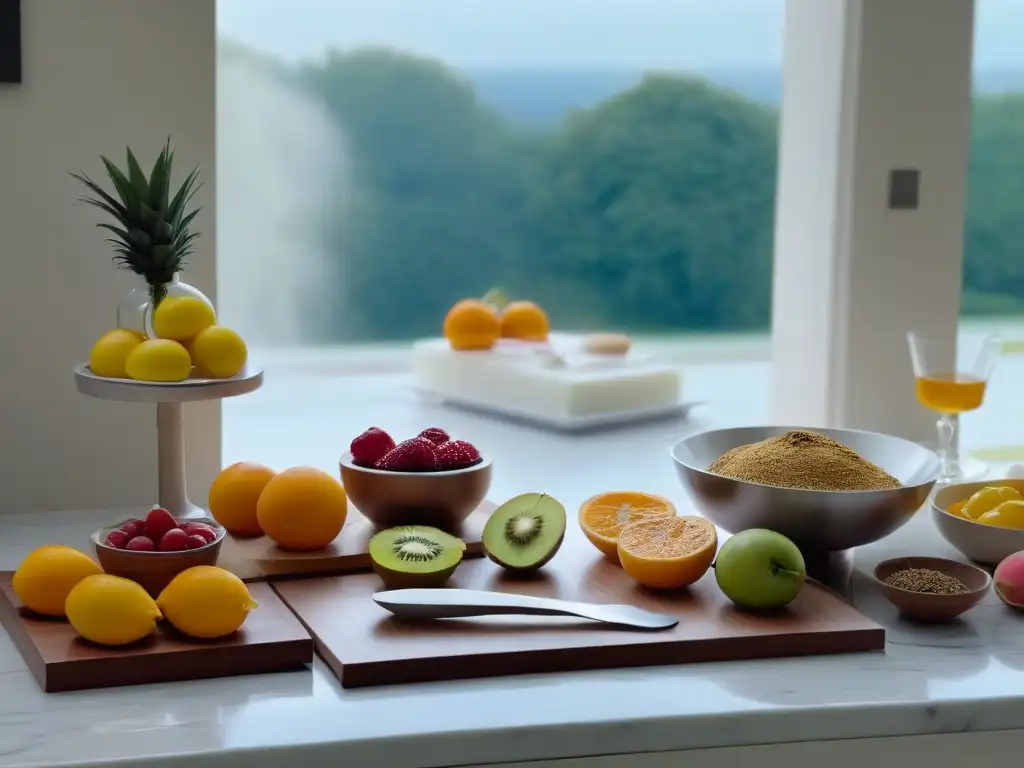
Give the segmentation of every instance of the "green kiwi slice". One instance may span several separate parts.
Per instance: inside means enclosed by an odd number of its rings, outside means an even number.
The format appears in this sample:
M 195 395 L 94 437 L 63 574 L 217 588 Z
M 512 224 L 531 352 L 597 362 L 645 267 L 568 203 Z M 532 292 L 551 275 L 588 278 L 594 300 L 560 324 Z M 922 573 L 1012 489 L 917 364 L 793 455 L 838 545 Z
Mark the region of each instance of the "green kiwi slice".
M 369 540 L 369 553 L 374 571 L 381 577 L 387 589 L 439 587 L 445 583 L 462 560 L 466 546 L 463 541 L 437 528 L 426 526 L 404 526 L 379 531 Z
M 550 495 L 539 493 L 528 493 L 513 498 L 503 504 L 494 511 L 485 526 L 482 537 L 483 550 L 490 559 L 505 568 L 514 571 L 530 571 L 540 568 L 552 558 L 561 546 L 566 530 L 567 518 L 564 506 Z

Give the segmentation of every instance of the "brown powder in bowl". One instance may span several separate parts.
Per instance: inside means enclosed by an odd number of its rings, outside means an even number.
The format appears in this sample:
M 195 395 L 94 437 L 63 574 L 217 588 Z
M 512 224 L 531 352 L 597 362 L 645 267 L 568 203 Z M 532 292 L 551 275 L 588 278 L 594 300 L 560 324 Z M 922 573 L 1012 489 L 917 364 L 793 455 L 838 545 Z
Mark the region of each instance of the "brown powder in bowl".
M 821 434 L 805 431 L 791 431 L 782 435 L 731 449 L 712 463 L 707 471 L 730 478 L 778 487 L 822 491 L 870 491 L 899 488 L 900 481 L 844 445 Z

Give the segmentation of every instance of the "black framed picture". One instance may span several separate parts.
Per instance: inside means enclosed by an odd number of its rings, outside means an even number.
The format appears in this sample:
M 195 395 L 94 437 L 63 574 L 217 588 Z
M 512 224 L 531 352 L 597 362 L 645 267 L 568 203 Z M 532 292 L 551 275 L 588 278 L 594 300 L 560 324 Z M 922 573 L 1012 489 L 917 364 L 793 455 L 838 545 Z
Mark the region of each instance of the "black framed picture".
M 22 79 L 21 10 L 21 0 L 0 0 L 0 83 L 20 83 Z

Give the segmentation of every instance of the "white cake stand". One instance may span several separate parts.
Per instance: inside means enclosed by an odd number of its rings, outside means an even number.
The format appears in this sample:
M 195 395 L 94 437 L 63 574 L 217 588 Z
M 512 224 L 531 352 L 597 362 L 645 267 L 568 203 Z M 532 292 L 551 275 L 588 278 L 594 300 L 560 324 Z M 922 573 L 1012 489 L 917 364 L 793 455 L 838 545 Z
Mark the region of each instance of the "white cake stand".
M 206 516 L 205 511 L 190 501 L 187 494 L 185 462 L 185 445 L 182 412 L 182 403 L 223 399 L 249 393 L 259 389 L 263 380 L 263 370 L 249 364 L 236 376 L 226 379 L 190 379 L 180 382 L 166 383 L 142 382 L 129 379 L 99 377 L 93 374 L 86 364 L 81 364 L 73 370 L 77 390 L 83 394 L 100 399 L 127 402 L 155 403 L 157 412 L 158 450 L 158 503 L 176 518 L 185 518 Z

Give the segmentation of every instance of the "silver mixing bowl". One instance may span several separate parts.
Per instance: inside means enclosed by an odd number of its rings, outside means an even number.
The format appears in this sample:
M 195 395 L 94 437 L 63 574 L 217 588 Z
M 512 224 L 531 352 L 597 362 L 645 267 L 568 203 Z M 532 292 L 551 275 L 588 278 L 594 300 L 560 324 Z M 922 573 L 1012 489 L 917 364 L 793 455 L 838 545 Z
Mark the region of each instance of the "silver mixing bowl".
M 934 452 L 908 440 L 867 431 L 783 426 L 755 426 L 713 430 L 689 436 L 672 447 L 671 454 L 678 475 L 701 514 L 726 531 L 732 533 L 751 528 L 768 528 L 787 536 L 804 549 L 818 551 L 840 551 L 877 541 L 903 526 L 926 502 L 939 474 L 939 459 Z M 780 488 L 723 477 L 705 471 L 711 463 L 728 450 L 783 434 L 792 430 L 804 430 L 823 434 L 847 446 L 896 477 L 903 485 L 893 490 L 832 492 Z

